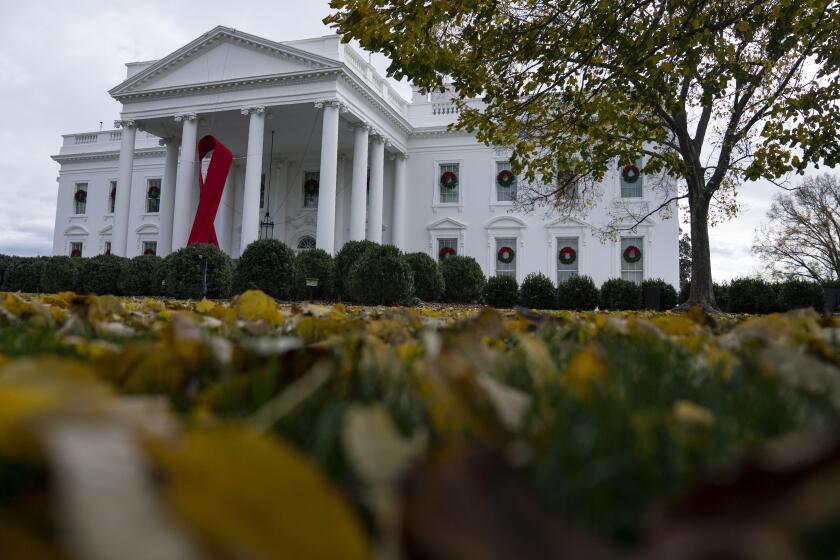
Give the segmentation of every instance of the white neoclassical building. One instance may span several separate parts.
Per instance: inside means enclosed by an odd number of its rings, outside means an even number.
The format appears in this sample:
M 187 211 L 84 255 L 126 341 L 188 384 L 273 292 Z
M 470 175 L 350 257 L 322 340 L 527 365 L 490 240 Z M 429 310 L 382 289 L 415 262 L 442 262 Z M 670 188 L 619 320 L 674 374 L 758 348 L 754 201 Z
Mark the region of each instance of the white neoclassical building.
M 146 253 L 165 255 L 186 245 L 199 199 L 196 141 L 210 133 L 231 149 L 234 159 L 214 224 L 221 248 L 236 258 L 249 243 L 268 233 L 298 251 L 316 246 L 334 254 L 348 240 L 367 239 L 396 245 L 407 252 L 423 251 L 436 258 L 451 252 L 476 257 L 487 275 L 512 274 L 520 281 L 530 272 L 541 271 L 556 281 L 577 273 L 591 275 L 599 284 L 609 278 L 660 278 L 678 285 L 678 219 L 653 216 L 620 239 L 605 241 L 592 232 L 620 206 L 630 204 L 642 209 L 656 202 L 643 177 L 629 184 L 617 169 L 604 179 L 599 203 L 581 218 L 547 217 L 544 212 L 518 213 L 512 205 L 517 179 L 502 172 L 509 167 L 506 150 L 479 144 L 471 134 L 446 129 L 458 114 L 447 95 L 414 93 L 408 102 L 357 52 L 334 35 L 298 41 L 276 42 L 220 26 L 159 60 L 128 63 L 126 79 L 108 93 L 123 105 L 116 130 L 67 134 L 55 160 L 60 166 L 53 254 L 93 255 L 107 253 L 131 257 Z

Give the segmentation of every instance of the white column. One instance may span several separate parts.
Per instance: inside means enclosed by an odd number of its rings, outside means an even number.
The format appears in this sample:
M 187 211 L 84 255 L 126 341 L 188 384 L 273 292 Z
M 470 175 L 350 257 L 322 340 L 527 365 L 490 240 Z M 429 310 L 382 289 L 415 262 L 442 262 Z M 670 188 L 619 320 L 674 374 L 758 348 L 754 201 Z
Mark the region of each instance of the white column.
M 383 184 L 384 176 L 384 151 L 385 141 L 382 135 L 376 134 L 372 137 L 370 157 L 370 195 L 367 239 L 376 243 L 382 243 L 383 210 L 384 190 Z
M 242 254 L 247 246 L 259 238 L 259 200 L 263 162 L 263 150 L 265 115 L 265 107 L 257 107 L 245 108 L 241 110 L 243 115 L 250 115 L 243 199 L 241 235 L 240 242 L 240 254 Z
M 126 257 L 130 215 L 131 190 L 133 174 L 133 164 L 136 135 L 136 125 L 133 120 L 115 121 L 115 127 L 122 127 L 121 144 L 119 158 L 119 167 L 115 205 L 115 213 L 112 234 L 112 241 L 111 254 Z
M 233 257 L 235 252 L 232 241 L 231 235 L 234 199 L 233 194 L 234 185 L 233 170 L 232 166 L 227 176 L 219 207 L 214 225 L 220 245 L 221 249 Z
M 322 249 L 330 254 L 334 254 L 334 241 L 335 235 L 337 164 L 340 102 L 336 100 L 317 102 L 316 107 L 323 107 L 323 120 L 320 165 L 320 173 L 316 228 L 316 247 Z
M 160 210 L 159 216 L 160 222 L 160 235 L 158 243 L 158 254 L 164 256 L 170 253 L 172 249 L 172 241 L 176 179 L 178 164 L 178 154 L 179 144 L 176 138 L 169 138 L 160 140 L 160 144 L 165 146 L 165 165 L 161 191 Z
M 397 154 L 395 161 L 394 196 L 393 202 L 392 235 L 392 243 L 401 250 L 406 251 L 405 229 L 407 188 L 406 181 L 406 161 L 408 156 L 404 154 Z
M 173 215 L 172 238 L 172 251 L 176 251 L 186 246 L 192 224 L 193 216 L 191 207 L 195 178 L 195 170 L 197 158 L 197 120 L 194 112 L 175 116 L 175 122 L 183 122 L 182 129 L 180 159 L 177 172 Z
M 355 128 L 351 193 L 350 212 L 350 225 L 349 240 L 365 240 L 366 217 L 368 154 L 369 126 L 360 122 Z

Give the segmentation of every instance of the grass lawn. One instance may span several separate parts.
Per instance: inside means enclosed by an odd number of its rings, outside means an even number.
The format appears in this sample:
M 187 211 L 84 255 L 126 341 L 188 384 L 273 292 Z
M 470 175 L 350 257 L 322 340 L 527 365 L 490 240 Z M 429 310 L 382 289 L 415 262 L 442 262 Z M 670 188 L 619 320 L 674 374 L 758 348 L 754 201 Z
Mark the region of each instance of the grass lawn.
M 260 292 L 249 292 L 227 303 L 85 296 L 0 294 L 0 558 L 495 558 L 836 558 L 840 552 L 840 320 L 803 311 L 760 317 L 703 314 L 534 312 L 465 307 L 369 308 L 340 305 L 278 304 Z

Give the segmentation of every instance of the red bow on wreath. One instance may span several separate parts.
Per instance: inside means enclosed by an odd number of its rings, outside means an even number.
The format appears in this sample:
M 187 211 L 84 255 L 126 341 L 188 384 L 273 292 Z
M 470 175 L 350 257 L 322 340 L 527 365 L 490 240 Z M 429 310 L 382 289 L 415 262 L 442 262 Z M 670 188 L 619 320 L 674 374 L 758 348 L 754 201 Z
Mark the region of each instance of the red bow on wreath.
M 641 258 L 641 250 L 637 247 L 633 245 L 629 245 L 625 250 L 623 256 L 626 262 L 631 263 L 638 262 Z
M 559 255 L 559 259 L 561 263 L 566 265 L 571 264 L 576 260 L 576 251 L 572 247 L 566 246 L 560 250 Z
M 439 252 L 439 259 L 442 260 L 447 257 L 451 256 L 455 254 L 455 250 L 453 248 L 449 247 L 442 247 Z
M 440 182 L 441 186 L 447 189 L 451 189 L 455 187 L 458 183 L 458 179 L 456 175 L 451 171 L 446 171 L 441 175 Z
M 515 256 L 515 252 L 512 248 L 507 246 L 502 246 L 498 251 L 497 256 L 499 261 L 503 263 L 508 264 L 512 262 Z

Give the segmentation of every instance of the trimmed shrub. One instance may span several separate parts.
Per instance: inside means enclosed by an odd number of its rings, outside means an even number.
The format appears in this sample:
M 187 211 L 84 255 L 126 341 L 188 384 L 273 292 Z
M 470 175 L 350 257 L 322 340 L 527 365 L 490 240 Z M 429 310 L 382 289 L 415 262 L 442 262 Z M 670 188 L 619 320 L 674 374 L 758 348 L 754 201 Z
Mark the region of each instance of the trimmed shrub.
M 11 262 L 5 272 L 3 286 L 3 290 L 8 291 L 18 291 L 30 293 L 36 293 L 40 291 L 41 276 L 45 260 L 43 257 L 16 257 Z
M 790 280 L 778 284 L 778 289 L 779 305 L 782 311 L 806 308 L 811 307 L 819 312 L 823 312 L 825 303 L 824 298 L 824 290 L 822 285 L 818 283 L 804 280 Z
M 119 295 L 118 283 L 122 268 L 128 260 L 122 257 L 110 255 L 96 255 L 98 256 L 83 259 L 79 274 L 79 293 L 91 293 L 99 295 Z
M 262 239 L 249 244 L 236 264 L 233 283 L 234 293 L 241 293 L 250 289 L 258 289 L 272 297 L 279 299 L 290 299 L 292 292 L 292 285 L 295 256 L 293 251 L 281 241 L 273 239 Z
M 165 277 L 165 294 L 170 297 L 182 299 L 199 299 L 203 297 L 203 285 L 204 263 L 207 262 L 207 289 L 206 298 L 228 298 L 231 293 L 233 270 L 232 260 L 218 248 L 209 244 L 194 244 L 170 254 L 164 259 Z
M 367 305 L 401 305 L 412 304 L 414 297 L 414 284 L 412 268 L 398 250 L 392 246 L 379 246 L 366 251 L 359 260 L 350 270 L 349 278 L 346 284 L 352 301 Z
M 727 310 L 734 313 L 764 314 L 779 311 L 778 295 L 773 285 L 759 278 L 740 278 L 733 281 L 729 284 Z
M 415 295 L 421 300 L 427 302 L 436 302 L 440 300 L 444 292 L 444 279 L 437 261 L 425 253 L 418 252 L 404 255 L 404 258 L 411 268 L 413 272 Z
M 54 256 L 45 258 L 42 269 L 40 281 L 40 291 L 47 293 L 56 293 L 64 291 L 78 291 L 79 272 L 82 264 L 82 259 L 65 256 Z
M 6 255 L 0 255 L 0 288 L 2 288 L 4 281 L 5 272 L 17 258 L 12 256 Z
M 591 277 L 578 275 L 570 277 L 567 281 L 559 283 L 558 290 L 558 309 L 569 310 L 588 311 L 593 310 L 598 306 L 599 298 L 599 291 Z
M 319 249 L 301 251 L 294 260 L 293 287 L 292 294 L 295 299 L 308 299 L 311 293 L 316 299 L 329 299 L 333 297 L 335 275 L 333 258 L 323 250 Z M 318 284 L 317 288 L 307 288 L 306 283 L 306 278 L 318 278 Z
M 125 262 L 119 277 L 117 286 L 120 293 L 127 296 L 157 296 L 163 293 L 162 278 L 163 261 L 162 257 L 151 255 L 140 255 Z
M 641 288 L 658 288 L 660 291 L 660 306 L 658 310 L 669 310 L 677 306 L 678 295 L 676 289 L 670 284 L 661 279 L 648 279 L 642 281 Z
M 636 310 L 641 307 L 642 299 L 641 287 L 633 282 L 618 278 L 614 278 L 606 281 L 601 287 L 600 291 L 599 306 L 601 310 Z
M 348 284 L 350 270 L 361 258 L 366 251 L 379 246 L 376 242 L 365 240 L 359 241 L 348 241 L 337 253 L 334 258 L 335 282 L 334 289 L 337 299 L 349 299 L 349 293 Z
M 523 306 L 534 309 L 554 309 L 557 302 L 557 291 L 552 282 L 548 277 L 541 273 L 530 273 L 525 278 L 520 288 L 520 301 Z
M 474 258 L 465 256 L 453 255 L 447 257 L 441 262 L 440 266 L 444 281 L 444 301 L 454 303 L 472 303 L 480 301 L 483 295 L 486 279 L 480 266 Z
M 484 299 L 486 304 L 499 308 L 509 308 L 513 307 L 517 304 L 519 297 L 519 292 L 518 285 L 514 277 L 506 275 L 489 277 L 485 289 L 485 294 Z

